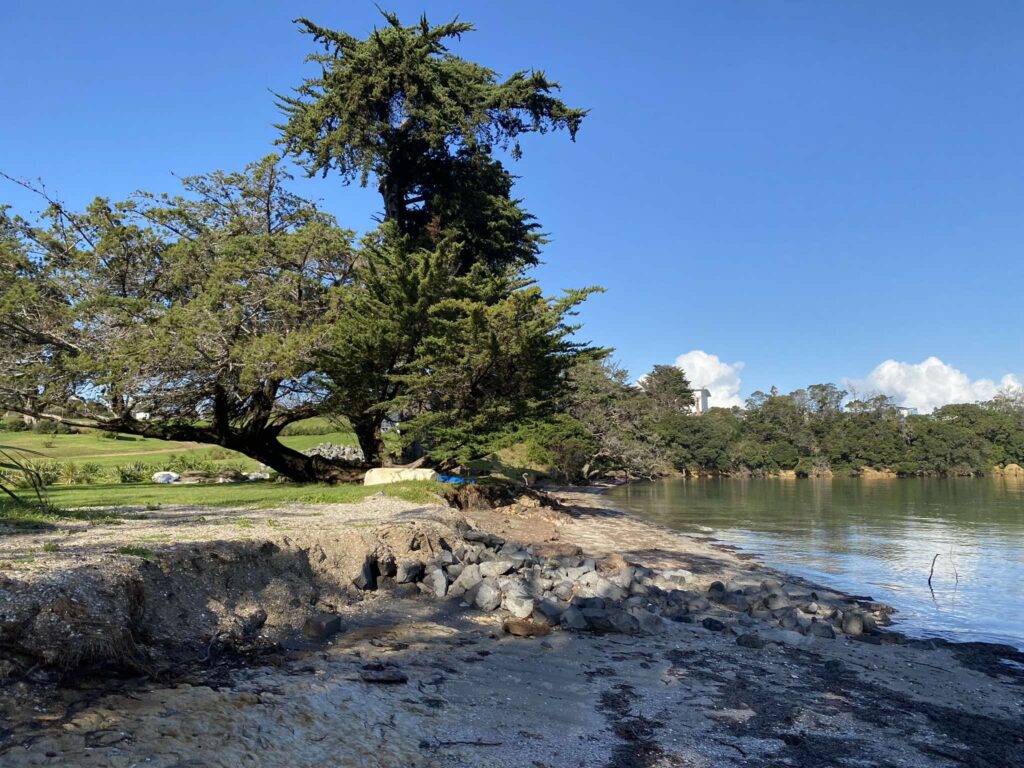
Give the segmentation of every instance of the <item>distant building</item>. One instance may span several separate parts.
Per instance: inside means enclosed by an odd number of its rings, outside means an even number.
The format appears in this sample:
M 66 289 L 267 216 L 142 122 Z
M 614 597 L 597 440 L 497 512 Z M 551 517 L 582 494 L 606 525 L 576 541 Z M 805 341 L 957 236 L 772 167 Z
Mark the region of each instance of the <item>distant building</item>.
M 918 409 L 914 407 L 897 406 L 895 409 L 900 417 L 913 416 L 918 415 Z
M 693 391 L 694 403 L 694 413 L 699 414 L 706 413 L 709 409 L 708 399 L 712 396 L 707 388 L 698 388 Z

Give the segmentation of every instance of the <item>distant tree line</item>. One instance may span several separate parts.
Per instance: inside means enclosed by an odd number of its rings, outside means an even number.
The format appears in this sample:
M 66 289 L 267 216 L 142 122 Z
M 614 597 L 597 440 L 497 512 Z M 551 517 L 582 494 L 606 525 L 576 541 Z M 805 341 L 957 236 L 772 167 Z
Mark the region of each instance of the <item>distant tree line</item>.
M 682 370 L 660 365 L 633 386 L 623 370 L 604 359 L 581 360 L 571 372 L 572 386 L 560 417 L 520 433 L 537 461 L 547 461 L 559 475 L 576 480 L 617 472 L 633 477 L 653 477 L 675 472 L 741 475 L 765 475 L 793 471 L 797 476 L 855 475 L 867 470 L 889 471 L 902 475 L 973 475 L 990 473 L 994 467 L 1013 463 L 1024 465 L 1024 392 L 1007 391 L 987 402 L 943 406 L 928 415 L 903 415 L 889 396 L 855 397 L 833 384 L 817 384 L 785 394 L 775 390 L 752 393 L 744 408 L 714 408 L 703 414 L 693 413 L 691 388 Z

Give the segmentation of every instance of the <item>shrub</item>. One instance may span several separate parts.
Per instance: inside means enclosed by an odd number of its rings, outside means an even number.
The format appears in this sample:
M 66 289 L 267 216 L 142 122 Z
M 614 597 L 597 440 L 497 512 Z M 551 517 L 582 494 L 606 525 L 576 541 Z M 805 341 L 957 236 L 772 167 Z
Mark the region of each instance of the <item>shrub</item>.
M 147 465 L 142 462 L 133 462 L 116 466 L 114 470 L 117 480 L 121 483 L 138 483 L 145 479 L 148 470 Z
M 32 429 L 35 433 L 53 435 L 60 434 L 72 434 L 76 431 L 62 423 L 45 419 L 40 419 L 33 425 Z
M 88 462 L 81 464 L 72 461 L 58 463 L 59 481 L 64 484 L 75 485 L 92 484 L 101 478 L 102 472 L 102 468 L 99 464 L 92 462 Z
M 216 472 L 216 466 L 213 461 L 202 455 L 192 454 L 172 454 L 167 467 L 172 471 L 179 473 L 187 472 L 191 471 L 196 472 Z
M 10 416 L 0 419 L 0 431 L 5 432 L 21 432 L 26 431 L 30 428 L 22 418 L 14 416 Z

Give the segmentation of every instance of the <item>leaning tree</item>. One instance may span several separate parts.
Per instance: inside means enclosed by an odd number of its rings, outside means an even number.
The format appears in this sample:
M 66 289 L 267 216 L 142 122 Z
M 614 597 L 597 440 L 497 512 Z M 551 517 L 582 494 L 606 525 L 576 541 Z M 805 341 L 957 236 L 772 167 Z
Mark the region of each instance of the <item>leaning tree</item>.
M 394 14 L 384 13 L 385 24 L 363 40 L 301 19 L 297 22 L 319 48 L 310 58 L 318 73 L 278 100 L 285 119 L 280 126 L 282 144 L 312 176 L 338 174 L 344 183 L 375 184 L 382 198 L 382 226 L 368 237 L 356 275 L 359 297 L 342 308 L 335 340 L 323 358 L 335 406 L 350 419 L 365 455 L 373 461 L 382 455 L 382 426 L 389 417 L 402 421 L 405 437 L 429 439 L 452 448 L 500 421 L 539 414 L 561 382 L 574 350 L 566 318 L 586 291 L 547 301 L 524 277 L 524 270 L 536 262 L 544 240 L 536 222 L 513 195 L 513 177 L 497 155 L 521 156 L 521 137 L 563 129 L 574 138 L 586 112 L 566 105 L 555 96 L 559 86 L 539 71 L 519 71 L 503 79 L 492 70 L 451 53 L 448 44 L 474 28 L 466 22 L 404 26 Z
M 339 303 L 336 293 L 349 283 L 355 256 L 351 234 L 310 203 L 290 192 L 278 157 L 270 155 L 239 173 L 218 172 L 183 179 L 184 195 L 138 194 L 123 203 L 97 199 L 83 212 L 74 212 L 52 198 L 39 223 L 0 214 L 0 410 L 147 437 L 215 444 L 241 452 L 296 480 L 331 479 L 342 471 L 320 457 L 308 457 L 281 444 L 277 438 L 287 424 L 319 413 L 326 394 L 313 362 L 318 351 L 329 342 Z

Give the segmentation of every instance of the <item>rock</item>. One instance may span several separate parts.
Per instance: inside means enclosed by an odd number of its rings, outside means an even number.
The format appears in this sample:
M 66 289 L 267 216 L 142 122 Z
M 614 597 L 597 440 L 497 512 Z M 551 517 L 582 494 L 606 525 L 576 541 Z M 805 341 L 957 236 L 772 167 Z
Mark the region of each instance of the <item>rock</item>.
M 395 467 L 387 468 L 373 468 L 367 471 L 363 482 L 364 486 L 370 486 L 409 481 L 439 481 L 438 473 L 430 469 L 414 469 Z
M 818 603 L 814 602 L 810 602 L 805 605 L 800 609 L 807 614 L 815 614 L 819 611 L 819 607 Z
M 376 590 L 377 584 L 378 567 L 375 559 L 371 557 L 367 557 L 364 561 L 359 573 L 352 581 L 353 585 L 362 590 Z
M 760 649 L 764 647 L 766 643 L 764 639 L 760 637 L 757 633 L 746 633 L 738 636 L 736 640 L 736 644 L 742 647 L 753 649 Z
M 681 569 L 677 569 L 657 574 L 651 578 L 652 584 L 667 591 L 677 589 L 684 586 L 692 576 L 691 572 Z
M 594 571 L 594 567 L 581 566 L 577 567 L 565 568 L 567 578 L 573 581 L 577 581 L 587 574 Z
M 834 639 L 836 635 L 833 627 L 830 623 L 814 619 L 807 629 L 807 633 L 812 636 L 829 639 Z
M 858 636 L 863 634 L 865 627 L 861 616 L 854 613 L 846 613 L 842 622 L 842 631 L 847 634 L 853 636 Z
M 631 607 L 626 610 L 637 621 L 639 630 L 642 634 L 656 634 L 662 632 L 665 628 L 664 620 L 657 613 L 647 610 L 642 607 Z
M 265 481 L 270 479 L 271 475 L 267 472 L 255 471 L 257 472 L 252 472 L 244 473 L 245 480 L 250 482 L 259 481 Z
M 477 542 L 493 548 L 497 548 L 503 546 L 506 541 L 502 538 L 487 532 L 476 530 L 465 530 L 462 535 L 465 541 L 472 542 Z
M 413 582 L 422 575 L 424 571 L 424 567 L 422 563 L 418 561 L 407 560 L 398 563 L 396 568 L 395 579 L 396 583 L 406 583 Z
M 529 621 L 524 618 L 513 618 L 504 620 L 502 627 L 505 632 L 514 636 L 521 637 L 532 637 L 543 636 L 549 634 L 551 630 L 549 626 L 545 624 L 540 624 Z
M 726 629 L 726 625 L 721 621 L 712 617 L 703 618 L 702 626 L 709 631 L 718 632 L 724 631 Z
M 717 596 L 723 596 L 727 591 L 725 585 L 720 581 L 714 581 L 709 586 L 707 590 L 708 595 L 713 599 Z
M 779 624 L 782 628 L 789 630 L 795 630 L 800 626 L 800 622 L 797 616 L 791 613 L 787 613 L 780 619 Z
M 341 445 L 337 445 L 330 442 L 323 442 L 312 448 L 302 451 L 305 456 L 319 456 L 330 461 L 353 465 L 359 465 L 364 463 L 365 459 L 364 455 L 361 449 L 355 446 Z
M 480 571 L 480 566 L 475 564 L 471 564 L 464 567 L 462 571 L 450 586 L 447 594 L 452 597 L 460 597 L 470 589 L 475 587 L 482 582 L 483 577 Z
M 454 563 L 445 567 L 445 570 L 451 580 L 455 580 L 462 572 L 465 566 L 461 563 Z
M 588 625 L 587 619 L 580 610 L 574 607 L 570 607 L 561 614 L 560 621 L 561 626 L 569 630 L 576 631 L 581 631 L 587 629 Z
M 789 605 L 789 601 L 785 594 L 778 592 L 773 592 L 765 598 L 765 607 L 769 610 L 776 610 L 790 606 Z
M 303 635 L 309 639 L 321 641 L 325 640 L 341 631 L 341 617 L 336 614 L 325 614 L 327 613 L 313 616 L 306 619 L 303 626 Z
M 595 572 L 591 571 L 583 575 L 578 582 L 578 593 L 585 597 L 599 597 L 619 601 L 624 600 L 628 594 L 625 590 Z
M 551 600 L 542 600 L 535 603 L 532 615 L 534 623 L 553 626 L 558 624 L 564 608 Z
M 445 596 L 448 588 L 448 582 L 447 577 L 443 569 L 438 568 L 425 575 L 422 584 L 428 588 L 430 594 L 436 597 L 441 598 Z
M 608 574 L 605 578 L 613 584 L 627 591 L 633 582 L 635 575 L 635 569 L 631 566 L 626 566 Z
M 762 581 L 760 587 L 761 591 L 772 593 L 781 591 L 783 586 L 781 582 L 775 579 L 767 579 Z
M 529 597 L 513 594 L 506 594 L 502 601 L 502 607 L 517 618 L 525 618 L 532 615 L 535 605 L 535 601 Z
M 474 603 L 480 609 L 486 611 L 492 611 L 497 609 L 501 604 L 503 598 L 501 590 L 496 580 L 492 578 L 485 578 L 480 584 L 476 592 Z
M 180 478 L 180 475 L 174 472 L 168 471 L 161 471 L 153 474 L 151 478 L 152 482 L 160 484 L 169 484 L 177 482 Z
M 480 564 L 480 572 L 483 577 L 487 578 L 500 576 L 509 573 L 513 568 L 513 564 L 511 560 L 491 560 Z
M 572 599 L 574 591 L 574 586 L 571 581 L 565 580 L 555 585 L 551 591 L 552 595 L 560 600 L 567 602 Z

